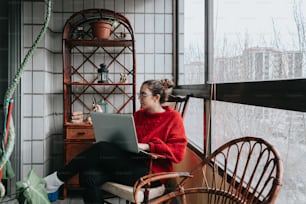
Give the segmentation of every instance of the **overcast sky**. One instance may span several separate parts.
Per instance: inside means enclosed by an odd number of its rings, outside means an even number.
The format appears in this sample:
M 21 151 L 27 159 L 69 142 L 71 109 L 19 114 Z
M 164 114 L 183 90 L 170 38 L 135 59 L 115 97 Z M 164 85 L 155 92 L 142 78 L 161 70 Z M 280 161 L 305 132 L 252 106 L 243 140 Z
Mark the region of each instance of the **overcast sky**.
M 298 4 L 300 9 L 303 13 L 302 17 L 306 27 L 306 0 L 214 0 L 214 41 L 216 50 L 224 46 L 224 39 L 226 39 L 227 45 L 229 47 L 239 43 L 244 44 L 247 35 L 248 38 L 249 47 L 275 47 L 275 35 L 278 39 L 278 48 L 285 50 L 297 50 L 297 30 L 293 15 L 294 4 Z M 185 0 L 185 19 L 184 23 L 185 41 L 185 46 L 196 43 L 197 44 L 204 44 L 204 1 L 202 0 Z M 273 24 L 276 32 L 274 33 Z M 189 31 L 193 29 L 193 33 Z
M 243 40 L 247 32 L 250 39 L 250 46 L 261 46 L 265 47 L 273 46 L 275 36 L 273 30 L 273 24 L 282 49 L 292 50 L 297 48 L 297 30 L 293 15 L 294 2 L 300 4 L 301 11 L 305 13 L 306 12 L 305 3 L 306 0 L 214 0 L 215 37 L 215 43 L 223 43 L 225 36 L 229 43 L 235 42 L 239 38 Z M 304 15 L 302 16 L 304 20 L 305 21 Z

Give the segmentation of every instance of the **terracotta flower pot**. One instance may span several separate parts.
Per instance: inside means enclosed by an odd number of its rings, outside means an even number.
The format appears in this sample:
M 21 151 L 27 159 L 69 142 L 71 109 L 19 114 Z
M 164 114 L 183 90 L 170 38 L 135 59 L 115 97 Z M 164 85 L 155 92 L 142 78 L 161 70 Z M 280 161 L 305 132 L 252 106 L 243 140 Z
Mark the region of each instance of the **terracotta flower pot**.
M 95 21 L 90 24 L 92 28 L 93 36 L 100 39 L 108 39 L 110 35 L 110 30 L 112 26 L 110 23 L 103 21 Z

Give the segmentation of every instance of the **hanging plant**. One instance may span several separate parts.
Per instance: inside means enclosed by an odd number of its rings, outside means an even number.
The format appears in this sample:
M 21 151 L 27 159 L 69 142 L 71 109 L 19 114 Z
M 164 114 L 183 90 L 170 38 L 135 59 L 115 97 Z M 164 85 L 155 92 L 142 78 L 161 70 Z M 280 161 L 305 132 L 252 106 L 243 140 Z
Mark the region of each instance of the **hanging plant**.
M 0 182 L 0 197 L 5 197 L 5 188 L 2 182 L 2 175 L 9 175 L 9 177 L 4 177 L 9 180 L 14 174 L 9 160 L 14 148 L 15 138 L 15 129 L 12 116 L 10 118 L 9 109 L 9 105 L 13 100 L 13 95 L 21 78 L 27 63 L 33 55 L 34 51 L 43 37 L 47 29 L 51 16 L 51 0 L 48 0 L 47 5 L 47 10 L 46 14 L 45 21 L 41 30 L 36 39 L 24 58 L 13 79 L 6 92 L 4 102 L 4 121 L 8 121 L 6 125 L 5 123 L 3 139 L 0 152 L 0 175 L 1 173 Z M 19 188 L 23 190 L 21 194 L 25 196 L 25 200 L 30 204 L 35 203 L 45 204 L 43 203 L 50 203 L 47 197 L 47 193 L 40 187 L 43 181 L 38 179 L 35 176 L 33 171 L 31 171 L 25 182 L 27 186 L 26 188 L 21 188 L 22 184 L 18 181 Z

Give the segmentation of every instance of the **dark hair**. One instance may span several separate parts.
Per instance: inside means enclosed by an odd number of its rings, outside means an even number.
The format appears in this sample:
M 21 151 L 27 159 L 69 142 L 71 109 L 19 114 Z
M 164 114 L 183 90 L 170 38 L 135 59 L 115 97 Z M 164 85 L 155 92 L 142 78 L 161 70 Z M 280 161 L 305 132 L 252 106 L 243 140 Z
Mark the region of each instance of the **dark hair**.
M 150 91 L 151 91 L 153 95 L 155 95 L 159 94 L 160 96 L 160 102 L 161 104 L 167 101 L 168 97 L 168 96 L 171 92 L 173 87 L 174 87 L 174 83 L 171 80 L 167 79 L 164 79 L 160 80 L 148 80 L 144 82 L 143 82 L 142 86 L 145 85 L 147 86 Z

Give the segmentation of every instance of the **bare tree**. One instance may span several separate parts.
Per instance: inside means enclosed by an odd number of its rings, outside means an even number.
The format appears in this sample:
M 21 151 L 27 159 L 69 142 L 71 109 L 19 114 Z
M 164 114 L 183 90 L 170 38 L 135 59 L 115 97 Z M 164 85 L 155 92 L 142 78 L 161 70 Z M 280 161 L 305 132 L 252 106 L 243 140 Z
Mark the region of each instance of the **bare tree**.
M 303 11 L 301 9 L 301 0 L 295 0 L 293 6 L 293 15 L 295 23 L 297 29 L 298 41 L 299 42 L 298 45 L 300 50 L 304 52 L 305 50 L 306 41 L 305 34 L 305 20 L 303 15 Z

